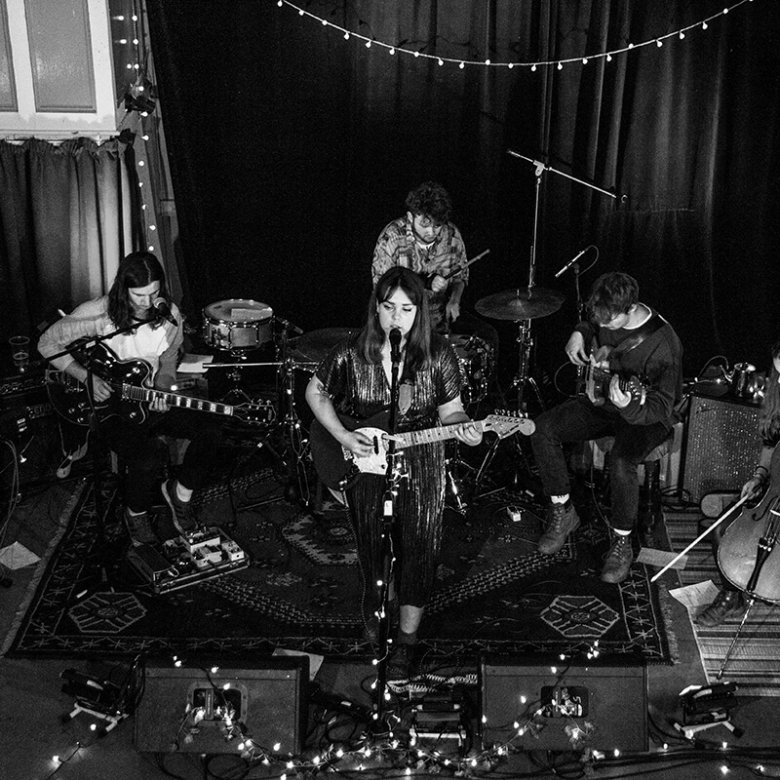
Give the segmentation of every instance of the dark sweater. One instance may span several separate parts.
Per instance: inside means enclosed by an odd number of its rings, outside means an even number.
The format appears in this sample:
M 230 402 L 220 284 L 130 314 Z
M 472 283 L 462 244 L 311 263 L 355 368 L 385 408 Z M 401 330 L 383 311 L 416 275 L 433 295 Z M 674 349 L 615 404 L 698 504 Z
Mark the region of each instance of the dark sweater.
M 608 347 L 616 350 L 617 355 L 609 354 L 610 370 L 626 378 L 636 377 L 648 386 L 644 402 L 635 396 L 624 409 L 618 409 L 607 400 L 607 408 L 613 408 L 631 425 L 646 425 L 662 422 L 670 428 L 676 422 L 675 408 L 682 398 L 682 345 L 672 326 L 654 310 L 647 307 L 652 313 L 651 318 L 639 328 L 611 330 L 586 322 L 581 322 L 576 329 L 584 335 L 586 345 L 591 344 L 593 350 L 598 347 Z M 624 352 L 619 349 L 621 342 L 646 330 L 651 332 L 637 346 Z

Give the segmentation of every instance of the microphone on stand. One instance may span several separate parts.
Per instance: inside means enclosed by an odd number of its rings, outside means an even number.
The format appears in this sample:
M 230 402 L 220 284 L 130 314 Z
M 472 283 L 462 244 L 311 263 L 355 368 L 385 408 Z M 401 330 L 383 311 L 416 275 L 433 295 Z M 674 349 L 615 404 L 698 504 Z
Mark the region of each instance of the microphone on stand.
M 393 364 L 398 364 L 400 361 L 400 352 L 401 332 L 399 328 L 392 328 L 389 333 L 389 339 L 391 347 L 391 360 Z
M 558 278 L 560 276 L 573 265 L 577 262 L 578 259 L 583 255 L 590 249 L 592 245 L 590 245 L 582 250 L 576 255 L 557 272 L 554 276 L 554 278 Z
M 295 325 L 289 321 L 285 319 L 280 317 L 275 317 L 276 321 L 285 329 L 292 332 L 296 335 L 301 335 L 305 332 L 301 328 Z
M 152 305 L 156 312 L 158 318 L 164 319 L 174 326 L 178 326 L 177 320 L 173 317 L 169 303 L 165 298 L 160 297 L 153 300 Z

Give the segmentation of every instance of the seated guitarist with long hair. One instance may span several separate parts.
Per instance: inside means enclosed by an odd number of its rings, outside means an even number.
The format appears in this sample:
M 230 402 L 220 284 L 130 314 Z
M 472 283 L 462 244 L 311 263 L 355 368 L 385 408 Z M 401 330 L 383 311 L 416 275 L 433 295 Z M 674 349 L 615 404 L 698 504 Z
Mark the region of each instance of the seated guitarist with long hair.
M 545 494 L 548 498 L 547 524 L 537 546 L 542 554 L 554 554 L 563 546 L 568 535 L 579 526 L 579 518 L 570 498 L 570 481 L 562 444 L 615 436 L 610 455 L 611 521 L 613 540 L 601 572 L 602 581 L 619 584 L 628 576 L 633 559 L 631 533 L 637 521 L 639 490 L 637 472 L 638 466 L 650 452 L 667 438 L 675 421 L 675 408 L 682 396 L 682 346 L 672 326 L 655 311 L 639 301 L 637 280 L 625 273 L 613 272 L 600 276 L 594 283 L 587 305 L 590 320 L 579 324 L 568 340 L 565 351 L 570 362 L 588 371 L 588 395 L 573 397 L 535 418 L 536 428 L 530 439 Z
M 141 251 L 130 254 L 122 261 L 108 294 L 81 304 L 73 312 L 54 323 L 41 336 L 37 349 L 46 358 L 56 355 L 80 340 L 86 339 L 84 349 L 75 351 L 79 358 L 67 355 L 51 361 L 54 366 L 83 384 L 92 377 L 91 393 L 100 422 L 100 432 L 106 443 L 127 465 L 124 520 L 133 543 L 155 543 L 157 539 L 149 518 L 155 484 L 162 464 L 158 435 L 166 435 L 190 440 L 176 477 L 163 482 L 162 493 L 171 511 L 174 525 L 182 535 L 195 530 L 197 522 L 189 504 L 193 491 L 204 483 L 216 461 L 216 454 L 221 437 L 220 427 L 206 416 L 186 409 L 170 408 L 165 398 L 153 397 L 136 420 L 128 419 L 125 406 L 117 408 L 117 390 L 110 380 L 127 381 L 122 368 L 136 364 L 143 369 L 149 368 L 155 389 L 169 391 L 175 383 L 177 362 L 183 339 L 182 317 L 177 306 L 169 299 L 162 265 L 152 253 Z M 101 357 L 108 355 L 114 360 L 119 377 L 101 376 Z M 110 334 L 122 331 L 95 346 L 88 344 L 91 338 Z
M 339 458 L 342 447 L 355 458 L 369 458 L 377 447 L 370 437 L 356 429 L 363 425 L 381 427 L 378 419 L 390 410 L 393 357 L 391 331 L 398 339 L 396 367 L 399 383 L 396 433 L 453 425 L 453 436 L 471 447 L 481 443 L 482 432 L 465 413 L 460 395 L 461 382 L 457 358 L 451 346 L 431 329 L 426 292 L 421 278 L 407 267 L 392 267 L 379 278 L 369 302 L 366 323 L 360 334 L 340 342 L 322 362 L 307 386 L 306 397 L 316 419 L 335 443 L 334 457 Z M 387 667 L 388 680 L 399 681 L 407 679 L 424 607 L 432 590 L 440 545 L 445 497 L 445 461 L 443 441 L 431 441 L 403 452 L 408 475 L 398 483 L 394 494 L 393 551 L 396 564 L 392 580 L 400 613 L 398 632 Z M 376 584 L 384 578 L 381 537 L 386 476 L 374 473 L 362 473 L 344 490 L 355 535 L 363 582 L 363 606 L 367 638 L 376 642 L 380 591 Z M 315 451 L 315 430 L 313 426 L 311 449 Z

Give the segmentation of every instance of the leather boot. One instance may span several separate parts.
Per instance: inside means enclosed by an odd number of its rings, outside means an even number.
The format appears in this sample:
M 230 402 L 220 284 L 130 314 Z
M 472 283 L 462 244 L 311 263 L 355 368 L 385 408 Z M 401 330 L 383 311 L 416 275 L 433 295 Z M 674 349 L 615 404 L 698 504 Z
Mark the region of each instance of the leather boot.
M 744 612 L 745 604 L 742 592 L 734 590 L 721 589 L 714 601 L 699 614 L 695 620 L 696 625 L 709 628 L 717 626 L 723 623 L 726 619 L 738 617 Z

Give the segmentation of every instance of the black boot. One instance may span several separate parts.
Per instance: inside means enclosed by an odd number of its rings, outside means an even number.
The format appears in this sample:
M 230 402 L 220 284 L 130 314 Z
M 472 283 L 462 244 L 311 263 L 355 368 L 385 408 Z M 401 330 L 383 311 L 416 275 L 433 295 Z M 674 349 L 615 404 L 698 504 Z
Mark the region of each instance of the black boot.
M 745 609 L 744 597 L 741 591 L 721 589 L 714 601 L 699 614 L 695 620 L 696 625 L 709 628 L 717 626 L 721 624 L 727 619 L 739 616 Z

